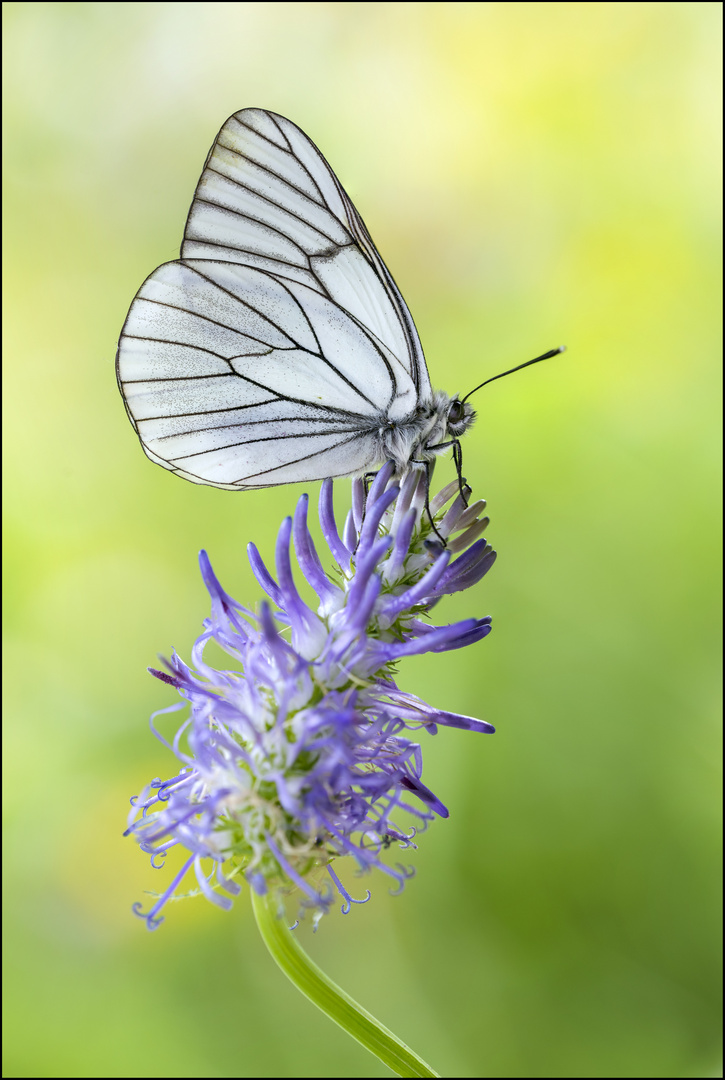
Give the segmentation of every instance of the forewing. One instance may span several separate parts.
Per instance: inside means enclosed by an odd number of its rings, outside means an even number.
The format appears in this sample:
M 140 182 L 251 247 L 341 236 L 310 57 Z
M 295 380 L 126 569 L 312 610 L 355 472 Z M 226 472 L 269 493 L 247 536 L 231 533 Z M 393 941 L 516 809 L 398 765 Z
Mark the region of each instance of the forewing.
M 334 302 L 300 280 L 281 279 L 265 270 L 224 261 L 191 259 L 164 264 L 150 275 L 135 298 L 121 333 L 116 370 L 127 410 L 149 458 L 194 482 L 235 489 L 358 474 L 376 463 L 377 427 L 395 395 L 396 381 L 386 351 Z
M 386 413 L 393 420 L 409 415 L 419 402 L 430 400 L 431 392 L 425 360 L 412 317 L 392 277 L 376 249 L 363 222 L 326 160 L 308 137 L 291 121 L 263 109 L 244 109 L 227 119 L 209 154 L 188 216 L 181 253 L 182 259 L 220 259 L 250 266 L 307 286 L 346 311 L 376 339 L 385 353 L 396 380 L 396 392 Z

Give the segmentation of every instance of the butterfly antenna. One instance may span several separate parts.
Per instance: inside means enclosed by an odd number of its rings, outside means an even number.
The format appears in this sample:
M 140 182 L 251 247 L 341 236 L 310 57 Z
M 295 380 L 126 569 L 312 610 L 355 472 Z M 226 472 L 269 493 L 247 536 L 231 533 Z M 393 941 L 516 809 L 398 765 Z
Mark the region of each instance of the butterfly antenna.
M 526 362 L 486 380 L 467 394 L 462 400 L 462 404 L 474 393 L 489 383 L 529 366 L 548 359 L 566 351 L 566 346 L 560 346 L 560 347 L 552 349 L 541 355 L 531 360 Z

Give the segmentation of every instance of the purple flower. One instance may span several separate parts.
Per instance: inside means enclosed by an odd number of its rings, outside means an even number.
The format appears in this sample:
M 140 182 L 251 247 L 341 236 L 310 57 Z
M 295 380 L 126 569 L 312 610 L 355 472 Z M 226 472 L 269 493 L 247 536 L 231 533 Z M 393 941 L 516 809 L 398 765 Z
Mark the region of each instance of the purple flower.
M 312 908 L 316 920 L 329 909 L 336 887 L 348 912 L 353 901 L 331 865 L 336 858 L 351 855 L 361 872 L 374 867 L 390 877 L 399 891 L 413 870 L 387 861 L 390 847 L 413 848 L 417 830 L 449 810 L 422 781 L 422 752 L 413 736 L 422 729 L 434 734 L 439 725 L 492 733 L 489 723 L 434 708 L 396 686 L 395 662 L 407 655 L 456 649 L 480 640 L 491 631 L 490 617 L 436 626 L 425 620 L 429 610 L 442 596 L 475 585 L 493 564 L 495 553 L 480 536 L 488 523 L 482 501 L 466 507 L 455 482 L 444 488 L 430 503 L 441 545 L 425 512 L 426 473 L 413 470 L 399 483 L 390 463 L 379 472 L 365 501 L 362 480 L 353 480 L 353 503 L 340 537 L 333 512 L 331 480 L 322 484 L 319 512 L 322 533 L 336 565 L 326 572 L 307 526 L 307 495 L 299 499 L 294 518 L 283 521 L 276 545 L 276 578 L 268 570 L 253 544 L 248 548 L 251 567 L 267 597 L 256 615 L 225 593 L 203 551 L 200 555 L 201 572 L 211 597 L 211 614 L 192 651 L 190 668 L 174 653 L 165 671 L 151 673 L 175 687 L 191 709 L 171 743 L 155 732 L 182 764 L 171 780 L 153 780 L 133 802 L 128 828 L 158 868 L 169 850 L 179 845 L 189 854 L 180 871 L 147 913 L 134 909 L 152 930 L 163 920 L 160 911 L 192 864 L 202 892 L 217 905 L 229 908 L 243 878 L 256 892 L 301 890 L 301 909 Z M 314 609 L 304 602 L 294 582 L 290 552 L 292 538 L 300 570 L 320 601 Z M 229 656 L 229 667 L 215 668 L 204 658 L 205 646 L 212 640 Z M 201 861 L 211 859 L 213 872 L 207 877 Z M 407 829 L 399 821 L 404 814 L 415 823 Z M 164 712 L 186 707 L 182 701 Z

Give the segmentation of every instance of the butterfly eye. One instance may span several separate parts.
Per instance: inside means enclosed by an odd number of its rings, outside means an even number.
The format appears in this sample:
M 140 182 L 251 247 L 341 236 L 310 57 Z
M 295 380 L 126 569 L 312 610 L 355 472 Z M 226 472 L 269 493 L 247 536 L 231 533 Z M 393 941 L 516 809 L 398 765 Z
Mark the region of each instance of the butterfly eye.
M 448 425 L 458 425 L 464 418 L 464 406 L 460 401 L 454 400 L 451 404 L 448 414 Z

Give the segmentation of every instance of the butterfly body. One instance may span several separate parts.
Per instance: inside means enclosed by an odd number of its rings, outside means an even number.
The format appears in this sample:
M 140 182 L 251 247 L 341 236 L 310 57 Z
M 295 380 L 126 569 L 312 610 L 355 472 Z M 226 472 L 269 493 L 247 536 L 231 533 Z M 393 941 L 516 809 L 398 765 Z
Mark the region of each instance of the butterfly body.
M 399 422 L 390 421 L 378 431 L 380 440 L 378 455 L 378 461 L 391 460 L 395 462 L 397 475 L 403 474 L 412 462 L 428 462 L 451 447 L 452 443 L 465 433 L 474 421 L 476 414 L 470 405 L 461 403 L 443 391 L 437 390 L 432 393 L 430 400 L 420 404 L 413 415 Z
M 187 220 L 180 259 L 161 266 L 146 279 L 132 304 L 120 337 L 116 373 L 126 408 L 146 454 L 157 463 L 191 481 L 234 490 L 365 473 L 391 458 L 401 475 L 415 462 L 427 462 L 457 442 L 476 416 L 469 405 L 432 388 L 412 316 L 351 201 L 315 145 L 289 120 L 261 109 L 245 109 L 228 119 L 210 150 Z

